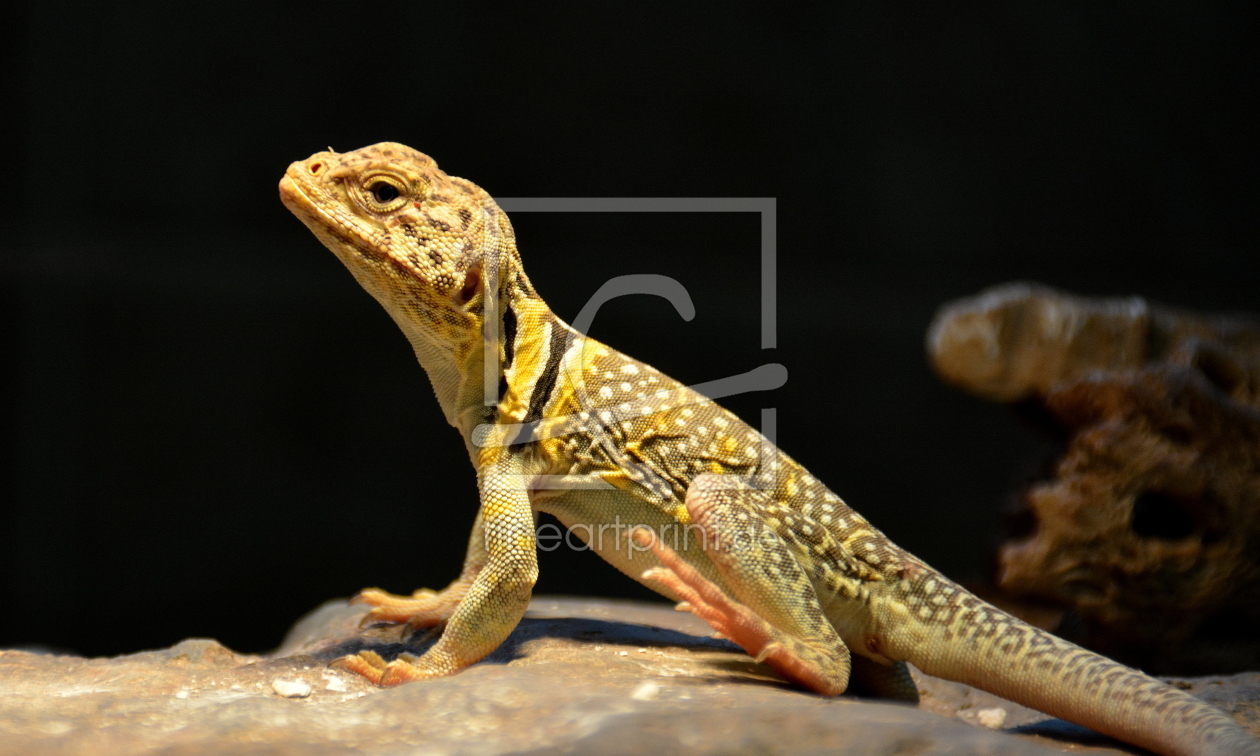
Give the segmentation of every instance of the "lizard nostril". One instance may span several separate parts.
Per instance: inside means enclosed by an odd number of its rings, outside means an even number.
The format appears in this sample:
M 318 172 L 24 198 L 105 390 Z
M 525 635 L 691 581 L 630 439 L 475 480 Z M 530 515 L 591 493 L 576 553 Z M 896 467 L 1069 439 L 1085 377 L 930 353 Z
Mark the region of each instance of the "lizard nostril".
M 323 171 L 324 166 L 321 162 L 316 162 L 308 165 L 308 172 L 312 175 L 318 175 Z

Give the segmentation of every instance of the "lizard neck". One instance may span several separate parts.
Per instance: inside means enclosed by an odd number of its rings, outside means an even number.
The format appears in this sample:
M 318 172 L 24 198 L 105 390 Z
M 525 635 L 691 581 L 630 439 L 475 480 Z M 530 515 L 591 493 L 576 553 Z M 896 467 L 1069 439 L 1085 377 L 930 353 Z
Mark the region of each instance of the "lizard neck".
M 427 342 L 413 343 L 417 357 L 426 371 L 448 422 L 460 431 L 475 462 L 479 453 L 472 443 L 473 432 L 481 423 L 517 423 L 526 421 L 531 407 L 547 399 L 537 394 L 550 392 L 539 387 L 540 378 L 561 355 L 552 355 L 554 345 L 548 334 L 568 329 L 532 290 L 508 288 L 496 307 L 486 308 L 486 314 L 494 316 L 494 327 L 477 329 L 475 337 L 452 350 L 433 347 Z
M 473 416 L 485 411 L 485 351 L 486 335 L 483 327 L 472 327 L 460 340 L 453 342 L 439 340 L 428 334 L 405 314 L 387 305 L 387 310 L 409 341 L 417 360 L 425 371 L 447 422 L 468 439 L 469 423 L 476 424 Z

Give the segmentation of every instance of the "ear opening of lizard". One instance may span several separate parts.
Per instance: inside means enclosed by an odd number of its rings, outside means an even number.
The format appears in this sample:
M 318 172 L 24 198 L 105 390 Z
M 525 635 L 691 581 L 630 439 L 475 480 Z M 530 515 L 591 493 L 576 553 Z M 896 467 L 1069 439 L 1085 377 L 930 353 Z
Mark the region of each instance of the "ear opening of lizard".
M 619 570 L 687 608 L 794 683 L 822 695 L 840 694 L 854 681 L 865 689 L 905 700 L 918 700 L 907 662 L 932 675 L 959 681 L 1162 754 L 1260 754 L 1260 744 L 1223 712 L 1166 684 L 1037 629 L 980 600 L 889 540 L 806 470 L 729 411 L 645 364 L 578 333 L 551 312 L 524 274 L 509 220 L 487 193 L 471 182 L 442 173 L 433 159 L 399 143 L 382 143 L 347 153 L 321 152 L 290 166 L 280 184 L 280 198 L 387 311 L 409 340 L 449 422 L 460 431 L 478 478 L 480 505 L 461 574 L 446 589 L 399 596 L 368 588 L 354 600 L 372 607 L 366 619 L 441 629 L 440 639 L 421 655 L 403 654 L 389 662 L 370 650 L 334 662 L 379 684 L 392 685 L 459 672 L 483 658 L 505 640 L 525 612 L 537 574 L 534 513 L 550 512 Z

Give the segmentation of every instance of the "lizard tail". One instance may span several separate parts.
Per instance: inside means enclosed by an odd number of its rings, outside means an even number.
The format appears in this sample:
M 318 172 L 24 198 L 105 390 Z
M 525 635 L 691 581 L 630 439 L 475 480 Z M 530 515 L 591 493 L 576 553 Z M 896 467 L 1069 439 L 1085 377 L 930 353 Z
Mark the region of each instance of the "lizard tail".
M 1171 756 L 1260 756 L 1260 743 L 1222 711 L 1160 681 L 1034 627 L 986 603 L 955 585 L 942 585 L 938 577 L 935 589 L 946 596 L 922 596 L 907 603 L 901 629 L 885 635 L 888 655 L 907 660 L 928 674 L 962 682 L 1152 751 Z

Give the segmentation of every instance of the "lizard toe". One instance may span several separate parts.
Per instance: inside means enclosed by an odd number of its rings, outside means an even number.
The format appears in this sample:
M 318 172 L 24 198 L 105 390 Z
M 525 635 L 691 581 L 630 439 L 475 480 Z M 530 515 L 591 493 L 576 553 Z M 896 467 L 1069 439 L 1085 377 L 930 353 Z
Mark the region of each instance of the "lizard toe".
M 359 653 L 341 657 L 331 662 L 329 666 L 344 669 L 365 678 L 375 684 L 381 684 L 382 675 L 388 665 L 378 653 L 364 650 Z
M 381 622 L 395 623 L 406 622 L 411 630 L 432 627 L 444 621 L 445 615 L 450 609 L 437 593 L 423 588 L 410 596 L 392 594 L 377 588 L 369 588 L 362 591 L 350 600 L 351 605 L 367 605 L 373 607 L 360 622 L 360 626 Z
M 416 680 L 428 678 L 434 676 L 427 673 L 412 661 L 415 657 L 405 654 L 386 665 L 379 680 L 378 684 L 384 687 L 392 687 Z

